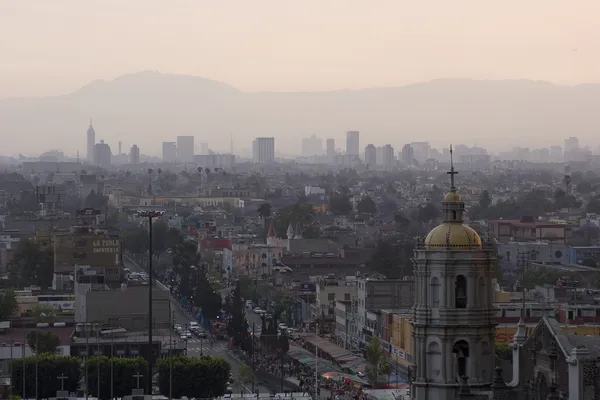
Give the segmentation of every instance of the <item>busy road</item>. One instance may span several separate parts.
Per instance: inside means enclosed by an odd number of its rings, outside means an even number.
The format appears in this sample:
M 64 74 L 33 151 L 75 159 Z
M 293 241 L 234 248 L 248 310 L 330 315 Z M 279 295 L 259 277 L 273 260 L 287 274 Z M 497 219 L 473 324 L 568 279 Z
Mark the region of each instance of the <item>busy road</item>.
M 211 338 L 203 339 L 193 335 L 186 340 L 187 355 L 190 357 L 210 356 L 223 358 L 230 364 L 232 373 L 234 377 L 238 376 L 241 363 L 230 354 L 227 341 L 217 340 Z M 174 317 L 174 323 L 179 324 L 185 329 L 190 327 L 190 323 L 195 321 L 193 317 L 184 311 L 179 305 L 176 299 L 171 296 L 171 307 Z M 143 273 L 144 271 L 141 267 L 132 260 L 124 256 L 123 259 L 124 266 L 134 272 Z M 262 392 L 269 392 L 269 388 L 262 386 L 257 386 L 256 389 Z M 224 289 L 222 295 L 226 295 L 228 289 Z

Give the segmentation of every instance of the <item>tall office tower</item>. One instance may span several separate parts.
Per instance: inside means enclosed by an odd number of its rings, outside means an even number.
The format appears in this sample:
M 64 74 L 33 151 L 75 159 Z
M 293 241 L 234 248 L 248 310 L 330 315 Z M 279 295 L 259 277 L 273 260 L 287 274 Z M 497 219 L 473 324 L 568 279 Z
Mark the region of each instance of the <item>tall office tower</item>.
M 253 142 L 253 161 L 256 163 L 270 163 L 275 160 L 274 141 L 274 137 L 262 137 L 256 138 Z
M 191 163 L 193 162 L 194 154 L 194 136 L 177 136 L 177 152 L 178 160 L 182 162 Z
M 390 144 L 387 144 L 383 146 L 382 153 L 382 163 L 381 163 L 384 167 L 385 168 L 389 168 L 393 166 L 395 162 L 395 158 L 394 149 Z
M 139 147 L 135 144 L 131 147 L 130 152 L 130 160 L 131 164 L 139 164 L 140 162 L 140 151 Z
M 565 152 L 575 151 L 579 149 L 579 145 L 578 138 L 576 137 L 570 137 L 565 140 L 565 144 L 564 149 L 565 147 Z
M 322 144 L 322 139 L 318 138 L 314 134 L 309 137 L 302 139 L 302 156 L 309 157 L 314 156 L 318 156 L 322 155 L 323 151 Z
M 369 166 L 370 167 L 374 167 L 377 163 L 377 151 L 376 147 L 372 144 L 368 144 L 365 148 L 365 164 Z
M 359 148 L 359 131 L 348 131 L 346 134 L 346 154 L 353 155 L 357 155 L 357 157 L 360 153 Z
M 402 149 L 401 154 L 401 161 L 406 165 L 413 165 L 414 153 L 413 149 L 410 144 L 405 144 Z
M 111 159 L 112 155 L 110 146 L 103 141 L 105 140 L 101 140 L 100 143 L 95 144 L 94 149 L 94 164 L 98 166 L 105 167 L 111 167 Z
M 175 162 L 177 159 L 177 146 L 176 142 L 163 142 L 162 145 L 162 157 L 163 161 L 168 162 Z
M 200 143 L 200 154 L 204 155 L 209 154 L 209 147 L 207 143 Z
M 326 140 L 326 153 L 327 157 L 333 158 L 334 157 L 336 152 L 335 149 L 335 140 L 331 138 L 330 138 Z
M 94 162 L 95 160 L 95 131 L 92 124 L 92 120 L 90 117 L 90 124 L 87 131 L 87 158 L 88 162 Z
M 411 142 L 410 145 L 412 147 L 413 153 L 413 158 L 417 160 L 418 162 L 422 162 L 428 159 L 429 158 L 430 146 L 428 142 Z
M 560 146 L 551 146 L 550 151 L 550 153 L 551 161 L 555 161 L 553 162 L 559 161 L 563 159 L 563 154 L 562 147 Z

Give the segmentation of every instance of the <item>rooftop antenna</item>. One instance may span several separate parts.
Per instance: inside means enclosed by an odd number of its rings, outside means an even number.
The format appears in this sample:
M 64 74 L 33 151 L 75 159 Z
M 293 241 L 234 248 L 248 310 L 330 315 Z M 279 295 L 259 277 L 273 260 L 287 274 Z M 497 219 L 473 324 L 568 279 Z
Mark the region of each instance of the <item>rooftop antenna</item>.
M 450 171 L 447 172 L 448 175 L 450 175 L 451 185 L 451 191 L 456 191 L 455 182 L 455 180 L 454 176 L 459 173 L 454 170 L 453 159 L 453 149 L 451 144 L 450 146 L 450 160 L 451 166 Z

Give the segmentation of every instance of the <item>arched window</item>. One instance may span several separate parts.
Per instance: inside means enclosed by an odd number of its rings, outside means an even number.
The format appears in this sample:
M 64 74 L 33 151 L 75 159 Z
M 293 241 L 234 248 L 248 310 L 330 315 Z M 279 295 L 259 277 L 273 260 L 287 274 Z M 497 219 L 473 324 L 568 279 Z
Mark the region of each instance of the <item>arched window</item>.
M 469 356 L 469 345 L 465 340 L 460 340 L 455 343 L 453 348 L 453 352 L 456 358 L 457 372 L 458 374 L 456 378 L 460 383 L 460 378 L 467 376 L 467 368 Z
M 457 213 L 454 209 L 452 212 L 452 220 L 455 221 L 457 220 Z
M 438 381 L 441 376 L 441 369 L 442 361 L 441 352 L 441 348 L 438 342 L 433 341 L 428 344 L 427 349 L 426 358 L 427 356 L 427 371 L 428 377 L 434 381 Z
M 466 278 L 462 275 L 457 275 L 455 283 L 455 308 L 463 309 L 467 307 L 467 282 Z
M 440 289 L 441 287 L 440 280 L 436 277 L 435 276 L 431 278 L 430 288 L 431 292 L 431 299 L 430 299 L 432 307 L 437 308 L 439 307 L 440 299 Z

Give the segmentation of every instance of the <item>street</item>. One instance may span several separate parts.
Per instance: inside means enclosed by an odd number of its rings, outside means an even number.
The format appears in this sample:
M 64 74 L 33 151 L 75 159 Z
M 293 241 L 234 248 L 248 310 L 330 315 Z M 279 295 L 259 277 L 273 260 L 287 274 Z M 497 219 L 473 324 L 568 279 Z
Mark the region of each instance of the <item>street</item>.
M 235 358 L 231 356 L 228 350 L 228 342 L 224 341 L 215 340 L 213 346 L 210 345 L 210 339 L 202 339 L 194 337 L 187 340 L 187 355 L 190 357 L 200 357 L 201 353 L 206 356 L 219 357 L 224 359 L 230 364 L 232 374 L 236 379 L 239 374 L 239 369 L 241 365 Z M 171 297 L 171 308 L 174 314 L 175 322 L 184 327 L 194 320 L 193 318 L 181 309 L 176 299 Z M 128 268 L 133 272 L 145 272 L 142 268 L 126 256 L 123 259 L 124 266 Z M 261 393 L 265 393 L 269 392 L 269 388 L 262 386 L 256 387 Z M 227 291 L 229 289 L 223 289 L 221 292 Z

